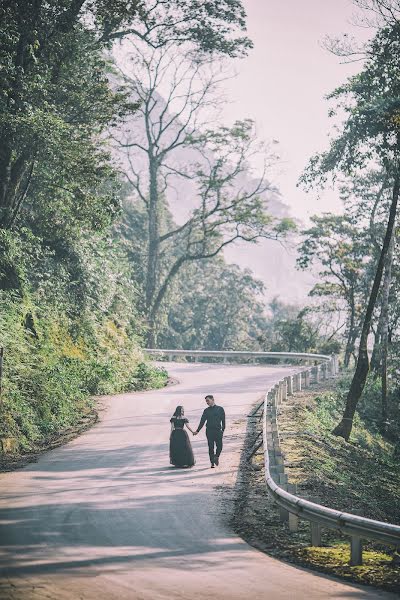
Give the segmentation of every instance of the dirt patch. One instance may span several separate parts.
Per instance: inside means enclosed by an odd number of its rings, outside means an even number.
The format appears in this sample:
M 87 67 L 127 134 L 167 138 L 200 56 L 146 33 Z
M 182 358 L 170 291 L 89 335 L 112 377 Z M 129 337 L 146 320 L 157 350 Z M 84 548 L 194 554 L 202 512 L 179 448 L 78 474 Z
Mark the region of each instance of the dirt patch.
M 313 426 L 313 419 L 318 422 L 315 413 L 317 396 L 334 392 L 333 385 L 320 384 L 300 393 L 284 404 L 279 420 L 280 432 L 287 434 L 281 445 L 285 456 L 285 469 L 289 476 L 289 482 L 298 484 L 298 494 L 330 507 L 388 521 L 395 522 L 399 510 L 397 481 L 393 474 L 394 465 L 390 460 L 386 460 L 384 452 L 375 454 L 372 449 L 348 443 L 327 433 L 329 422 L 326 431 Z M 249 462 L 249 456 L 257 445 L 262 425 L 260 417 L 248 417 L 247 429 L 234 496 L 234 506 L 229 518 L 230 526 L 247 542 L 261 551 L 280 559 L 358 583 L 372 585 L 393 592 L 400 592 L 400 566 L 393 563 L 393 548 L 388 548 L 376 543 L 364 542 L 364 564 L 358 568 L 349 565 L 349 538 L 334 531 L 322 530 L 322 547 L 317 548 L 310 545 L 311 535 L 309 522 L 300 521 L 298 533 L 290 533 L 287 524 L 279 521 L 279 511 L 273 504 L 267 492 L 264 474 L 262 447 Z

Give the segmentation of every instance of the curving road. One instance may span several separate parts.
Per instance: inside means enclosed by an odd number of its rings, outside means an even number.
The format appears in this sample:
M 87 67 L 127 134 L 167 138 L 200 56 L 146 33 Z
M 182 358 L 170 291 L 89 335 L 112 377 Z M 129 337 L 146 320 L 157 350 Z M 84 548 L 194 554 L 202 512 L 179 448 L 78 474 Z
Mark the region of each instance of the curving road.
M 290 371 L 289 367 L 278 367 L 169 364 L 170 374 L 180 380 L 181 384 L 158 391 L 105 398 L 101 422 L 88 432 L 63 447 L 48 453 L 22 470 L 0 476 L 0 600 L 175 600 L 192 598 L 196 600 L 327 599 L 390 599 L 392 595 L 347 584 L 282 563 L 253 549 L 227 529 L 223 522 L 217 490 L 219 485 L 234 485 L 241 440 L 238 423 L 243 421 L 251 405 L 277 376 Z M 196 427 L 205 404 L 203 398 L 206 393 L 213 393 L 226 410 L 228 422 L 221 467 L 210 471 L 204 432 L 193 439 L 197 464 L 192 470 L 175 470 L 168 465 L 169 417 L 177 404 L 184 404 L 187 416 Z

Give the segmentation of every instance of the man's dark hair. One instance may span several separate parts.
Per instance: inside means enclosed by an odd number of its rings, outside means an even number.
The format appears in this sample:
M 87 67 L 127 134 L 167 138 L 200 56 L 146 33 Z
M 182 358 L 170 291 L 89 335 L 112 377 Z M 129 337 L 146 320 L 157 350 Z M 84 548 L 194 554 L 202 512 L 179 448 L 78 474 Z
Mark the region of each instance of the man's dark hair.
M 210 395 L 206 395 L 205 397 L 206 401 L 208 399 L 214 399 L 213 395 L 209 394 Z

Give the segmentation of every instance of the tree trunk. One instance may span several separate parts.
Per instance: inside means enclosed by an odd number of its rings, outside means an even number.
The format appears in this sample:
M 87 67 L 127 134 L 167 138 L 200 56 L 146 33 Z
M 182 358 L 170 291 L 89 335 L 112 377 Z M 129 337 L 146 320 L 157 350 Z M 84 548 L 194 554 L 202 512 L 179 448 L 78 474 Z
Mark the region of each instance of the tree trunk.
M 180 257 L 174 264 L 165 278 L 161 286 L 152 303 L 148 316 L 148 328 L 147 343 L 149 348 L 155 347 L 156 341 L 156 326 L 158 313 L 163 300 L 172 281 L 183 265 L 186 261 L 185 257 Z
M 149 348 L 155 348 L 157 343 L 156 328 L 156 323 L 154 319 L 153 319 L 151 315 L 148 319 L 148 329 L 146 337 L 146 347 Z
M 400 175 L 396 172 L 393 188 L 392 199 L 387 227 L 383 244 L 378 263 L 364 319 L 359 346 L 359 351 L 356 368 L 351 384 L 346 401 L 346 405 L 342 419 L 335 429 L 333 430 L 333 434 L 348 440 L 350 436 L 353 424 L 353 420 L 357 405 L 361 397 L 367 379 L 369 368 L 369 360 L 367 348 L 367 343 L 371 325 L 372 317 L 378 295 L 384 268 L 393 233 L 396 216 L 399 193 Z
M 26 153 L 23 153 L 11 164 L 5 179 L 2 183 L 2 187 L 0 201 L 0 229 L 10 229 L 14 223 L 22 206 L 28 191 L 31 182 L 34 164 L 33 158 Z M 0 173 L 4 171 L 1 164 L 0 169 Z
M 351 343 L 350 332 L 347 338 L 347 339 L 347 341 L 345 350 L 344 361 L 344 367 L 347 368 L 349 367 L 351 355 L 352 353 L 351 347 Z
M 148 253 L 146 273 L 145 293 L 146 309 L 148 317 L 148 324 L 149 330 L 147 338 L 148 344 L 152 344 L 148 347 L 153 347 L 154 341 L 154 334 L 155 320 L 150 318 L 155 298 L 159 258 L 159 204 L 157 179 L 158 171 L 157 160 L 150 156 L 149 163 L 149 191 L 148 214 Z
M 355 347 L 356 335 L 356 334 L 353 329 L 353 331 L 349 331 L 346 346 L 344 360 L 344 364 L 345 368 L 349 368 L 350 360 L 353 355 Z
M 381 368 L 381 361 L 382 357 L 381 354 L 382 332 L 383 328 L 383 324 L 382 305 L 381 307 L 381 311 L 377 327 L 374 338 L 374 345 L 370 363 L 370 367 L 371 371 L 374 375 L 375 380 L 379 375 Z
M 382 317 L 381 357 L 382 365 L 381 376 L 382 380 L 381 401 L 381 423 L 382 431 L 385 432 L 387 428 L 388 410 L 388 402 L 387 404 L 388 390 L 387 365 L 388 349 L 389 319 L 389 302 L 390 288 L 392 276 L 392 269 L 394 249 L 395 236 L 393 232 L 386 259 L 384 280 L 382 296 L 382 309 L 381 313 Z
M 7 126 L 0 136 L 0 227 L 2 227 L 2 223 L 7 217 L 7 211 L 6 209 L 8 192 L 8 188 L 11 176 L 12 154 L 12 149 L 10 145 L 6 143 L 7 133 Z
M 7 101 L 8 122 L 2 128 L 0 132 L 0 228 L 5 229 L 10 228 L 14 221 L 24 199 L 24 194 L 20 191 L 30 167 L 34 153 L 31 147 L 26 149 L 19 156 L 15 157 L 16 150 L 15 146 L 16 140 L 16 135 L 13 131 L 13 119 L 20 113 L 25 111 L 23 97 L 24 82 L 30 71 L 31 66 L 35 64 L 30 47 L 35 38 L 37 26 L 40 19 L 42 7 L 42 0 L 36 0 L 32 2 L 18 2 L 16 8 L 18 19 L 18 39 L 15 43 L 15 56 L 13 61 L 16 75 L 12 78 L 7 95 Z
M 355 329 L 355 309 L 354 296 L 352 293 L 350 304 L 350 320 L 346 346 L 344 360 L 344 364 L 345 368 L 349 367 L 350 360 L 352 355 L 354 351 L 356 338 L 357 335 Z

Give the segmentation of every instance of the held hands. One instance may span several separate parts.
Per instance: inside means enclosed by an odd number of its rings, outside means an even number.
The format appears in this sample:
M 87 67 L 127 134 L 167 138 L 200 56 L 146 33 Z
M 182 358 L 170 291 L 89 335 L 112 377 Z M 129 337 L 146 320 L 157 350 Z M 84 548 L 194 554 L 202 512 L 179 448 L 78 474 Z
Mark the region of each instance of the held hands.
M 191 432 L 193 433 L 193 437 L 194 436 L 198 435 L 198 432 L 196 431 Z

